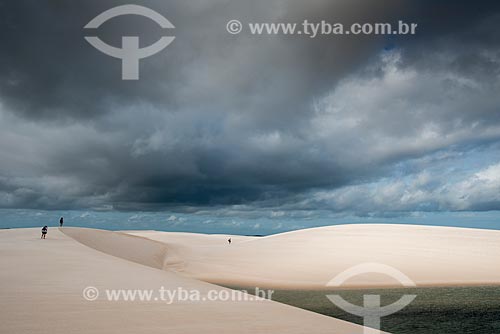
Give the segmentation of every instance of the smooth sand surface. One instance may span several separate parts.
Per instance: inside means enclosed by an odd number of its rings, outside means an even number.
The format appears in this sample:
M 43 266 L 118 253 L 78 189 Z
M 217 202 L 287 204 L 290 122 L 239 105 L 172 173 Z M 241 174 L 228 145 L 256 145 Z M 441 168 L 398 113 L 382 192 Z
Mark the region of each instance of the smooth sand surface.
M 293 289 L 321 289 L 340 272 L 362 263 L 379 263 L 393 267 L 405 274 L 419 286 L 500 285 L 500 231 L 428 226 L 400 225 L 340 225 L 295 231 L 266 237 L 233 237 L 233 243 L 229 246 L 226 240 L 228 236 L 146 231 L 129 233 L 162 242 L 168 249 L 164 267 L 194 278 L 214 283 L 239 286 L 252 286 Z M 372 287 L 401 287 L 400 283 L 386 275 L 376 274 L 366 274 L 346 281 L 343 287 L 367 288 Z
M 274 302 L 258 300 L 248 301 L 177 301 L 170 305 L 160 301 L 110 301 L 106 299 L 105 289 L 159 289 L 163 287 L 171 291 L 180 288 L 199 291 L 203 297 L 211 290 L 231 290 L 186 277 L 186 273 L 196 278 L 198 272 L 200 277 L 243 277 L 247 273 L 255 274 L 259 279 L 268 272 L 272 279 L 287 279 L 276 275 L 281 266 L 290 273 L 292 257 L 283 257 L 285 249 L 272 249 L 274 242 L 234 237 L 234 243 L 228 249 L 225 236 L 207 236 L 183 234 L 144 233 L 164 242 L 159 242 L 118 232 L 113 232 L 65 227 L 62 231 L 56 228 L 49 228 L 48 239 L 40 240 L 39 229 L 17 229 L 0 231 L 0 308 L 1 333 L 65 333 L 291 333 L 328 333 L 361 334 L 364 328 L 353 324 Z M 81 292 L 88 286 L 94 286 L 102 292 L 96 301 L 85 301 Z M 273 251 L 262 268 L 258 263 L 265 249 Z M 285 260 L 291 263 L 275 263 L 273 268 L 269 267 L 272 259 Z M 307 273 L 296 277 L 289 277 L 291 281 L 308 277 Z M 210 262 L 202 263 L 212 255 L 214 268 L 210 269 Z M 296 270 L 306 262 L 302 258 L 298 258 Z M 250 250 L 253 243 L 258 246 L 254 256 Z M 284 244 L 292 246 L 287 235 Z M 304 269 L 315 275 L 310 266 Z M 311 259 L 311 266 L 320 262 Z

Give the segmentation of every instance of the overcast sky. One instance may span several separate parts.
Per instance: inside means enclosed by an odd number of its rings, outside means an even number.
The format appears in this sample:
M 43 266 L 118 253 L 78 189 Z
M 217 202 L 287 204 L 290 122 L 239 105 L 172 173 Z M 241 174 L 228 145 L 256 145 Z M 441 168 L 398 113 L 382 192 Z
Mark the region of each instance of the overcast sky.
M 408 217 L 417 213 L 475 212 L 500 210 L 500 3 L 496 1 L 360 1 L 211 0 L 169 1 L 15 1 L 0 1 L 0 209 L 105 211 L 163 211 L 187 213 L 206 212 L 244 217 L 250 213 L 267 217 L 348 215 L 352 217 Z M 85 41 L 85 25 L 98 14 L 117 5 L 131 3 L 146 6 L 165 16 L 176 27 L 167 31 L 177 39 L 160 53 L 140 61 L 140 80 L 121 81 L 121 60 L 104 55 Z M 395 36 L 252 36 L 247 30 L 236 36 L 226 32 L 226 23 L 233 18 L 244 22 L 344 22 L 418 22 L 417 35 Z M 114 18 L 92 33 L 111 45 L 120 46 L 122 36 L 139 36 L 142 47 L 153 43 L 165 33 L 154 21 L 131 15 Z

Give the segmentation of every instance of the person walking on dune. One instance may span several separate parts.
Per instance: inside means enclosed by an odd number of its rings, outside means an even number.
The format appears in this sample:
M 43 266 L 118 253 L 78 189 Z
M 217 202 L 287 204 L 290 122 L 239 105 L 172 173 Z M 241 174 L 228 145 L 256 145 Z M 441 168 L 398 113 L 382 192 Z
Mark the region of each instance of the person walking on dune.
M 41 231 L 42 232 L 41 239 L 46 239 L 46 235 L 48 231 L 48 227 L 46 226 L 44 226 Z
M 64 223 L 64 219 L 62 216 L 59 221 L 60 225 L 60 227 L 62 227 Z

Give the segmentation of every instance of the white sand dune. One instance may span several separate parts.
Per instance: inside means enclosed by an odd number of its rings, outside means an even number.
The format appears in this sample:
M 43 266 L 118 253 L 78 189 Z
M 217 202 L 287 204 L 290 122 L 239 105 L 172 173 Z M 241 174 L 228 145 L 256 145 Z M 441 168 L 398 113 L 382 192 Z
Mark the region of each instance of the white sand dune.
M 357 325 L 274 302 L 258 300 L 248 301 L 176 301 L 171 305 L 161 301 L 108 301 L 104 289 L 158 289 L 162 287 L 171 291 L 180 288 L 199 291 L 204 298 L 212 290 L 220 291 L 228 289 L 185 277 L 173 272 L 195 264 L 189 259 L 203 257 L 197 252 L 218 247 L 218 242 L 225 242 L 225 237 L 196 236 L 177 233 L 175 246 L 121 233 L 75 228 L 63 228 L 64 233 L 55 228 L 50 228 L 47 240 L 39 240 L 39 229 L 17 229 L 0 231 L 0 308 L 1 333 L 48 333 L 52 334 L 67 333 L 262 333 L 329 333 L 352 334 L 363 333 L 363 328 Z M 102 292 L 96 301 L 85 301 L 81 292 L 88 286 L 94 286 Z M 242 245 L 256 242 L 251 238 L 235 238 L 233 253 Z M 225 267 L 219 267 L 210 274 L 222 273 Z M 241 266 L 233 269 L 235 275 L 240 268 L 245 267 L 244 262 Z M 225 256 L 221 249 L 213 253 Z M 249 265 L 255 262 L 249 257 Z M 216 264 L 222 259 L 214 259 Z M 192 248 L 193 243 L 199 246 Z
M 109 301 L 103 292 L 107 289 L 175 290 L 180 288 L 199 291 L 204 298 L 211 291 L 232 291 L 203 281 L 239 286 L 246 285 L 277 288 L 321 289 L 337 274 L 353 266 L 368 262 L 375 262 L 391 266 L 401 271 L 420 286 L 500 284 L 500 231 L 400 225 L 343 225 L 290 232 L 267 237 L 248 237 L 232 236 L 232 245 L 227 244 L 228 235 L 211 235 L 146 231 L 115 232 L 78 228 L 50 229 L 48 240 L 39 240 L 39 229 L 20 229 L 0 231 L 0 292 L 2 333 L 227 333 L 328 333 L 359 334 L 364 331 L 361 326 L 269 301 L 177 301 L 168 305 L 163 301 Z M 399 286 L 398 282 L 379 274 L 367 274 L 347 281 L 343 287 L 366 287 Z M 97 287 L 102 293 L 96 301 L 85 301 L 81 292 L 88 286 Z
M 340 225 L 302 230 L 265 237 L 233 237 L 233 244 L 227 245 L 227 236 L 171 233 L 147 231 L 130 233 L 163 242 L 168 250 L 163 267 L 177 271 L 187 276 L 215 283 L 241 286 L 242 285 L 279 288 L 321 289 L 339 273 L 355 265 L 371 262 L 392 266 L 405 274 L 419 286 L 455 286 L 500 284 L 500 231 L 444 227 L 401 225 Z M 385 275 L 367 274 L 347 281 L 343 287 L 368 287 L 401 286 L 398 282 Z

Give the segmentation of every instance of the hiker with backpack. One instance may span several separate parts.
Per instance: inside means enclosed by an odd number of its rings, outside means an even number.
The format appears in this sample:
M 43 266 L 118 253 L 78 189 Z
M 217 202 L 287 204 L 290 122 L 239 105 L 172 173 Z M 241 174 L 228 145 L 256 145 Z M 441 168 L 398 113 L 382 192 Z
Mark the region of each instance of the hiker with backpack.
M 41 232 L 42 232 L 41 239 L 46 239 L 46 235 L 48 231 L 48 228 L 46 224 L 42 229 Z

